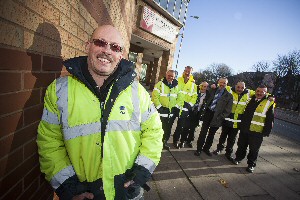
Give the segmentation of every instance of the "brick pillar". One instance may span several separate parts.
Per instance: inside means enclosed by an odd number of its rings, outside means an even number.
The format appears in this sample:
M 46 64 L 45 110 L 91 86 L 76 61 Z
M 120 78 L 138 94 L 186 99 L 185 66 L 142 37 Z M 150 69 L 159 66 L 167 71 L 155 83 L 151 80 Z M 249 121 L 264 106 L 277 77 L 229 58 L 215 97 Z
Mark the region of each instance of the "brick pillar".
M 147 65 L 146 77 L 145 81 L 146 79 L 146 86 L 149 86 L 150 85 L 151 75 L 153 70 L 154 64 L 151 60 L 150 64 Z
M 146 85 L 149 86 L 150 85 L 151 77 L 153 71 L 154 63 L 153 61 L 149 61 L 151 62 L 147 65 L 146 80 Z
M 138 53 L 136 60 L 135 66 L 136 66 L 135 70 L 137 73 L 138 80 L 140 80 L 141 73 L 142 69 L 142 65 L 143 53 Z
M 161 62 L 162 57 L 158 58 L 154 58 L 154 65 L 153 70 L 151 76 L 150 87 L 151 91 L 153 89 L 155 84 L 158 82 L 158 78 L 160 70 Z
M 165 77 L 166 71 L 170 68 L 172 67 L 170 66 L 169 65 L 169 61 L 170 51 L 163 51 L 163 53 L 161 63 L 160 71 L 159 75 L 158 80 L 163 79 L 161 78 Z

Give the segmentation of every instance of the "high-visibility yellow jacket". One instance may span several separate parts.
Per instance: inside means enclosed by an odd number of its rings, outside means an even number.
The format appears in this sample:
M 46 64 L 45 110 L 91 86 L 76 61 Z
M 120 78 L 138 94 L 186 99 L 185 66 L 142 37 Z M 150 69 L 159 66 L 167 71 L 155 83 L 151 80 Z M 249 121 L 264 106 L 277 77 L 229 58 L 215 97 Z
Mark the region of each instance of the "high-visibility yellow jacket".
M 161 110 L 160 115 L 162 117 L 168 117 L 169 113 L 170 115 L 171 110 L 176 104 L 178 92 L 179 91 L 178 84 L 177 80 L 173 80 L 172 84 L 170 86 L 168 83 L 166 79 L 167 78 L 164 78 L 156 84 L 153 90 L 152 95 L 152 100 L 155 106 L 159 111 Z M 161 109 L 163 107 L 168 109 Z
M 179 90 L 176 107 L 180 109 L 180 113 L 186 115 L 184 114 L 192 110 L 192 108 L 196 102 L 197 98 L 197 85 L 196 85 L 192 75 L 191 75 L 187 83 L 184 82 L 184 78 L 183 76 L 178 78 L 178 84 Z
M 260 102 L 260 103 L 257 107 L 254 113 L 251 123 L 250 127 L 250 131 L 260 133 L 262 133 L 264 129 L 266 117 L 266 114 L 267 112 L 274 103 L 274 101 L 270 101 L 270 100 L 265 99 Z
M 236 128 L 240 127 L 238 126 L 241 121 L 241 118 L 244 112 L 245 108 L 251 97 L 255 95 L 255 91 L 246 89 L 240 94 L 242 95 L 240 99 L 237 97 L 239 97 L 238 93 L 235 92 L 235 89 L 227 86 L 226 89 L 232 94 L 233 98 L 233 103 L 231 113 L 228 117 L 225 118 L 225 125 L 231 127 Z
M 87 66 L 86 57 L 81 57 L 72 60 L 65 64 L 72 76 L 64 77 L 58 79 L 51 83 L 46 92 L 44 109 L 42 119 L 38 128 L 38 135 L 37 140 L 41 171 L 46 174 L 46 178 L 56 190 L 64 181 L 76 174 L 80 182 L 86 181 L 91 182 L 95 181 L 101 178 L 103 182 L 103 186 L 106 199 L 111 200 L 115 198 L 114 176 L 124 174 L 126 170 L 131 168 L 135 163 L 146 168 L 151 174 L 157 165 L 161 157 L 163 131 L 159 116 L 153 104 L 147 91 L 133 78 L 137 75 L 130 68 L 131 62 L 124 60 L 121 61 L 118 68 L 123 74 L 114 82 L 108 87 L 108 94 L 102 104 L 97 97 L 81 72 L 81 68 Z M 114 102 L 109 113 L 106 110 L 112 101 Z M 108 120 L 105 128 L 103 121 L 106 117 Z

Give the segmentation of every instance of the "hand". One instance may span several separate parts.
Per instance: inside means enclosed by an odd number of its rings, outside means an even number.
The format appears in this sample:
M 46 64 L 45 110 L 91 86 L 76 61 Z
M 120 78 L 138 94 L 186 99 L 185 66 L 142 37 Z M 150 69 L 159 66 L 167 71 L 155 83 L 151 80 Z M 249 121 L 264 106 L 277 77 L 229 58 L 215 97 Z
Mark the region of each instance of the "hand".
M 131 180 L 125 183 L 124 184 L 124 188 L 128 188 L 130 185 L 134 183 L 134 182 L 135 181 Z
M 88 199 L 93 199 L 94 197 L 93 193 L 92 193 L 87 192 L 83 193 L 79 195 L 74 196 L 72 199 L 73 200 L 83 200 L 87 198 Z
M 268 96 L 268 100 L 271 101 L 275 101 L 275 97 L 270 96 L 269 98 Z

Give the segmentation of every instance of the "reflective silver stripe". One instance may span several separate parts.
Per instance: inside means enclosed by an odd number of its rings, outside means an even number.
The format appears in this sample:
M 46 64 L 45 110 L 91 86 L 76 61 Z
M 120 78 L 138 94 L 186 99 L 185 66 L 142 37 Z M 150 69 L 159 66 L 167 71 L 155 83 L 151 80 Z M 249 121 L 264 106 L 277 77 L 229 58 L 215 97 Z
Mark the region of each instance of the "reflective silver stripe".
M 238 104 L 242 105 L 246 105 L 246 102 L 241 102 L 241 100 Z
M 173 117 L 174 114 L 171 114 L 168 116 Z
M 190 102 L 189 103 L 191 106 L 192 108 L 194 105 L 194 104 Z
M 265 115 L 270 105 L 271 101 L 267 100 L 267 102 L 264 108 L 263 112 Z
M 233 92 L 231 88 L 230 86 L 229 93 L 232 94 Z
M 162 81 L 161 88 L 161 93 L 164 94 L 165 93 L 164 90 L 164 85 L 165 85 Z
M 56 87 L 56 92 L 58 99 L 57 103 L 59 111 L 60 111 L 61 115 L 61 123 L 63 127 L 63 132 L 64 138 L 65 140 L 69 140 L 80 136 L 84 136 L 101 132 L 101 123 L 99 122 L 87 124 L 80 125 L 78 126 L 70 127 L 68 123 L 68 77 L 62 77 L 58 79 L 57 78 Z
M 177 97 L 177 94 L 170 94 L 170 96 L 175 97 Z
M 186 108 L 182 108 L 183 111 L 188 111 L 188 109 Z
M 264 123 L 253 121 L 251 121 L 251 123 L 257 125 L 262 126 L 266 125 Z
M 142 123 L 148 120 L 152 115 L 153 114 L 157 111 L 155 108 L 155 107 L 152 103 L 150 107 L 150 108 L 143 113 L 142 112 L 141 121 Z
M 138 95 L 138 82 L 136 81 L 134 81 L 131 86 L 132 93 L 132 97 L 133 111 L 131 119 L 133 121 L 139 122 L 140 120 L 140 112 L 141 114 L 140 107 L 140 99 Z
M 225 120 L 233 122 L 241 122 L 241 120 L 236 120 L 229 118 L 225 118 Z
M 233 101 L 233 104 L 237 104 L 239 102 L 237 101 Z
M 69 166 L 63 169 L 59 172 L 51 179 L 50 183 L 54 189 L 56 189 L 66 180 L 71 177 L 75 175 L 75 172 L 72 165 Z
M 158 114 L 162 117 L 168 117 L 168 114 Z
M 161 103 L 158 107 L 157 105 L 157 109 L 161 108 L 162 107 Z
M 57 79 L 56 84 L 56 92 L 58 99 L 57 103 L 59 111 L 60 111 L 61 115 L 61 121 L 63 128 L 67 128 L 68 126 L 68 88 L 68 77 L 66 76 L 67 77 L 62 77 Z
M 180 93 L 184 93 L 182 94 L 192 96 L 198 93 L 195 92 L 193 93 L 188 93 L 184 91 L 180 91 Z
M 157 88 L 152 89 L 155 90 L 159 92 L 160 94 L 160 90 Z
M 117 131 L 140 131 L 141 129 L 139 121 L 125 120 L 110 120 L 108 123 L 106 130 L 106 132 Z
M 69 140 L 80 136 L 84 136 L 101 132 L 101 123 L 99 122 L 95 122 L 97 123 L 85 124 L 81 125 L 72 127 L 64 127 L 63 130 L 64 134 L 64 138 L 65 140 Z
M 194 91 L 195 84 L 192 84 L 192 88 L 190 92 L 189 96 L 192 96 L 196 93 L 192 92 Z
M 144 167 L 149 170 L 150 173 L 152 174 L 156 167 L 155 163 L 151 160 L 145 156 L 140 155 L 136 158 L 135 163 L 137 164 Z
M 133 112 L 130 120 L 109 120 L 107 125 L 106 132 L 117 131 L 141 131 L 140 120 L 143 120 L 143 116 L 141 117 L 142 119 L 140 119 L 140 100 L 138 96 L 138 82 L 136 81 L 135 80 L 131 86 L 132 92 L 132 96 Z M 152 110 L 156 111 L 155 107 L 152 103 L 151 106 Z
M 266 115 L 262 113 L 254 112 L 254 115 L 262 117 L 266 117 Z
M 60 123 L 60 122 L 57 115 L 49 111 L 45 108 L 43 110 L 42 120 L 43 120 L 50 124 L 54 124 L 59 125 Z
M 160 96 L 169 96 L 166 94 L 160 93 Z
M 175 107 L 179 109 L 180 109 L 180 106 L 176 104 Z

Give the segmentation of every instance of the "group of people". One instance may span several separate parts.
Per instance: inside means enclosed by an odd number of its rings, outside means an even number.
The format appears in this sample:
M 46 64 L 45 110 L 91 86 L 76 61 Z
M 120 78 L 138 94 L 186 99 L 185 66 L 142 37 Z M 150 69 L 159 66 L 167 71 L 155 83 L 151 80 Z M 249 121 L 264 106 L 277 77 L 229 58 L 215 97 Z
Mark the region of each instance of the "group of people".
M 170 137 L 172 127 L 176 117 L 178 117 L 176 129 L 173 135 L 173 143 L 174 147 L 179 149 L 184 147 L 193 148 L 192 141 L 194 140 L 195 128 L 199 125 L 199 121 L 203 121 L 197 142 L 197 146 L 194 155 L 199 157 L 203 151 L 207 156 L 218 155 L 225 149 L 225 155 L 227 159 L 237 165 L 245 158 L 248 146 L 249 147 L 247 172 L 253 173 L 258 155 L 259 150 L 264 137 L 269 135 L 273 126 L 274 118 L 274 98 L 267 93 L 267 87 L 263 85 L 259 85 L 256 91 L 247 89 L 244 82 L 239 80 L 234 87 L 228 86 L 228 79 L 224 77 L 219 79 L 217 85 L 213 84 L 210 88 L 208 84 L 205 80 L 197 87 L 192 75 L 192 67 L 186 66 L 182 76 L 175 80 L 175 72 L 172 70 L 167 71 L 166 77 L 156 84 L 152 93 L 152 100 L 158 111 L 162 122 L 164 131 L 163 144 L 164 149 L 169 150 L 170 148 L 167 143 Z M 217 149 L 211 152 L 211 150 L 215 134 L 220 127 L 222 127 L 222 131 L 217 145 Z M 239 132 L 238 146 L 235 159 L 232 155 L 234 145 Z
M 175 71 L 171 70 L 167 71 L 165 78 L 156 84 L 152 94 L 152 102 L 149 94 L 136 78 L 137 76 L 133 68 L 133 63 L 123 58 L 124 41 L 119 30 L 110 25 L 103 25 L 95 29 L 90 39 L 86 43 L 86 56 L 72 58 L 63 62 L 70 75 L 56 79 L 47 88 L 44 100 L 44 108 L 42 118 L 38 127 L 37 141 L 40 165 L 40 169 L 50 183 L 61 200 L 81 200 L 85 199 L 106 200 L 133 200 L 143 199 L 144 190 L 150 189 L 147 183 L 160 160 L 162 149 L 169 149 L 168 142 L 171 135 L 171 128 L 177 116 L 178 122 L 173 138 L 173 143 L 176 148 L 191 147 L 194 137 L 195 127 L 199 124 L 199 120 L 204 121 L 197 143 L 197 150 L 194 155 L 198 156 L 203 152 L 211 156 L 210 150 L 215 133 L 219 127 L 223 125 L 220 139 L 217 150 L 213 152 L 218 155 L 223 149 L 227 135 L 226 155 L 231 158 L 232 149 L 238 130 L 240 131 L 236 158 L 231 161 L 238 165 L 246 154 L 248 145 L 250 150 L 248 156 L 248 169 L 253 172 L 260 146 L 264 136 L 268 136 L 272 127 L 274 102 L 266 98 L 267 89 L 263 86 L 258 87 L 255 94 L 246 90 L 244 82 L 240 82 L 234 87 L 228 90 L 226 78 L 220 78 L 215 88 L 210 88 L 207 82 L 202 82 L 199 89 L 191 75 L 193 68 L 189 66 L 185 68 L 183 76 L 175 80 Z

